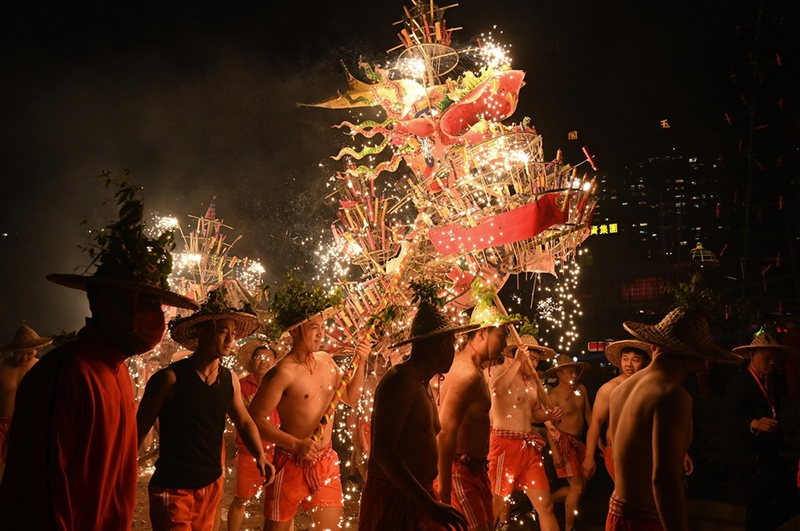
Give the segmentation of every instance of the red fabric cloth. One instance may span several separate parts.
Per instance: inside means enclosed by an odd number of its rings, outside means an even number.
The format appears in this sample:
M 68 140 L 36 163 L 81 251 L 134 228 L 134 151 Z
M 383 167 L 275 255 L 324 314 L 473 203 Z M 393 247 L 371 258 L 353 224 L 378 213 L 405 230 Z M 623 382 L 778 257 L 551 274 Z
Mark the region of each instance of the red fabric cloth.
M 469 529 L 475 529 L 486 523 L 490 528 L 494 523 L 491 487 L 488 474 L 488 464 L 486 460 L 474 460 L 465 455 L 456 458 L 453 462 L 452 469 L 451 499 L 453 507 L 460 511 L 466 517 Z
M 514 490 L 550 490 L 543 462 L 541 450 L 545 445 L 545 441 L 539 434 L 531 432 L 520 432 L 492 429 L 490 441 L 489 462 L 489 475 L 492 485 L 492 493 L 504 498 L 511 495 Z
M 536 202 L 500 214 L 477 220 L 477 226 L 468 229 L 458 225 L 450 225 L 429 230 L 428 235 L 436 251 L 442 255 L 447 255 L 484 249 L 516 242 L 534 237 L 554 225 L 566 223 L 569 211 L 562 211 L 557 201 L 561 197 L 561 193 L 548 193 L 538 198 Z
M 251 402 L 258 389 L 259 385 L 253 374 L 250 374 L 240 379 L 240 386 L 243 400 L 247 408 Z M 237 448 L 239 453 L 243 452 L 250 455 L 237 431 L 236 440 Z M 275 426 L 280 427 L 280 419 L 276 408 L 270 415 L 268 419 Z M 265 452 L 274 452 L 274 445 L 262 440 Z
M 634 507 L 623 499 L 617 497 L 616 493 L 612 493 L 609 504 L 609 510 L 606 522 L 606 531 L 663 531 L 663 527 L 656 511 L 652 509 L 638 507 Z
M 432 531 L 444 531 L 443 527 L 434 521 L 387 480 L 369 476 L 362 490 L 358 523 L 358 531 L 407 531 L 411 530 Z M 431 484 L 425 488 L 433 498 L 438 501 L 438 497 Z
M 615 484 L 615 467 L 613 459 L 613 455 L 612 442 L 610 438 L 608 438 L 606 447 L 603 453 L 604 460 L 606 469 L 612 480 Z
M 338 456 L 329 444 L 314 461 L 301 459 L 295 453 L 280 447 L 276 448 L 273 462 L 276 471 L 275 480 L 264 489 L 264 511 L 265 519 L 275 522 L 292 520 L 300 504 L 306 512 L 316 508 L 343 507 L 343 500 Z
M 563 467 L 556 467 L 557 474 L 559 478 L 566 478 L 582 475 L 582 464 L 586 454 L 586 449 L 584 444 L 575 436 L 562 432 L 558 442 L 559 450 L 564 463 Z
M 0 417 L 0 464 L 5 464 L 8 447 L 8 435 L 11 424 L 12 417 Z
M 108 345 L 89 321 L 76 338 L 45 355 L 23 379 L 17 391 L 14 416 L 9 436 L 8 461 L 0 488 L 0 512 L 3 526 L 8 529 L 65 530 L 129 530 L 134 509 L 137 479 L 137 436 L 133 387 L 125 361 L 127 356 Z
M 159 487 L 150 483 L 148 490 L 149 494 L 150 518 L 153 531 L 212 531 L 214 525 L 216 510 L 221 500 L 224 477 L 220 478 L 206 487 L 199 489 L 171 489 Z

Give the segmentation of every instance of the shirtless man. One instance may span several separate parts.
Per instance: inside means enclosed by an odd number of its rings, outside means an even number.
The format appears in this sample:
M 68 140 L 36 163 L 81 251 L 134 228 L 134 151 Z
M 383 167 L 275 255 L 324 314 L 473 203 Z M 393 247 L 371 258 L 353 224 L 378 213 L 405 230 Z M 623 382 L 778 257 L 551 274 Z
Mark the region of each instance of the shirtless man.
M 702 369 L 706 361 L 739 362 L 739 357 L 713 345 L 707 323 L 701 315 L 679 308 L 672 311 L 657 325 L 624 322 L 624 327 L 637 339 L 653 345 L 653 360 L 648 368 L 629 377 L 612 392 L 609 405 L 609 429 L 612 437 L 616 477 L 615 490 L 611 497 L 606 527 L 610 531 L 631 529 L 644 530 L 688 531 L 689 527 L 685 496 L 682 484 L 683 460 L 692 439 L 692 399 L 681 386 L 688 373 Z
M 573 362 L 568 355 L 560 355 L 557 364 L 546 372 L 547 376 L 557 375 L 559 384 L 549 392 L 553 405 L 561 408 L 563 415 L 562 422 L 555 428 L 547 426 L 551 437 L 558 445 L 561 460 L 555 464 L 558 477 L 567 479 L 569 485 L 559 489 L 552 495 L 553 503 L 565 502 L 565 530 L 572 530 L 585 483 L 582 471 L 582 463 L 585 459 L 586 447 L 580 439 L 585 423 L 591 423 L 592 413 L 587 391 L 583 384 L 578 383 L 581 373 L 591 367 L 586 362 Z
M 401 531 L 425 529 L 431 531 L 447 529 L 466 530 L 466 522 L 462 514 L 448 504 L 439 502 L 433 484 L 437 474 L 437 450 L 436 437 L 440 427 L 435 404 L 429 382 L 435 375 L 449 372 L 455 353 L 455 332 L 475 327 L 456 327 L 444 314 L 432 305 L 423 302 L 411 325 L 411 338 L 395 346 L 412 343 L 410 359 L 388 370 L 377 386 L 372 417 L 373 432 L 372 451 L 368 464 L 368 476 L 362 492 L 358 531 Z
M 325 335 L 325 321 L 320 313 L 291 329 L 292 345 L 290 352 L 267 373 L 251 403 L 250 412 L 259 429 L 262 439 L 276 445 L 274 461 L 276 472 L 275 482 L 265 489 L 265 530 L 289 530 L 299 504 L 311 511 L 316 529 L 326 530 L 339 529 L 343 512 L 342 491 L 338 457 L 331 445 L 332 426 L 336 423 L 332 417 L 319 442 L 311 439 L 342 378 L 342 372 L 329 354 L 319 350 Z M 342 396 L 342 401 L 349 405 L 357 404 L 364 381 L 364 363 L 359 363 L 357 370 Z M 354 354 L 363 362 L 370 352 L 370 343 L 362 341 Z M 280 429 L 269 421 L 269 416 L 276 407 L 281 421 Z
M 547 478 L 542 458 L 542 450 L 545 445 L 544 439 L 532 429 L 531 424 L 551 421 L 560 422 L 562 414 L 559 407 L 548 412 L 543 409 L 527 360 L 531 360 L 531 366 L 535 369 L 540 356 L 551 358 L 555 355 L 551 349 L 540 347 L 533 336 L 523 335 L 521 339 L 524 345 L 516 350 L 513 360 L 507 358 L 500 364 L 487 369 L 492 404 L 490 414 L 492 425 L 489 456 L 489 474 L 492 485 L 493 501 L 493 512 L 503 525 L 507 523 L 509 502 L 513 490 L 522 490 L 527 495 L 538 515 L 541 531 L 558 531 L 558 524 L 555 517 Z
M 7 447 L 7 437 L 13 415 L 16 391 L 22 379 L 33 365 L 37 362 L 36 355 L 39 350 L 53 341 L 51 337 L 41 337 L 31 328 L 24 324 L 17 329 L 13 342 L 0 347 L 2 353 L 10 352 L 11 354 L 4 358 L 0 359 L 0 478 L 2 477 L 5 466 Z
M 608 433 L 605 448 L 600 441 L 601 426 L 608 420 L 608 406 L 611 393 L 621 383 L 647 365 L 651 358 L 651 346 L 643 342 L 632 340 L 623 340 L 614 342 L 606 347 L 606 358 L 616 367 L 620 369 L 620 374 L 601 386 L 596 394 L 591 421 L 587 432 L 586 443 L 587 453 L 582 465 L 583 473 L 586 480 L 590 480 L 596 471 L 595 452 L 595 447 L 599 448 L 604 458 L 607 471 L 614 482 L 615 480 L 613 461 L 612 443 Z
M 498 358 L 506 347 L 507 326 L 497 318 L 498 311 L 491 307 L 493 311 L 474 311 L 471 322 L 481 327 L 469 332 L 467 342 L 461 351 L 456 354 L 452 367 L 440 387 L 440 410 L 441 430 L 437 438 L 439 452 L 438 469 L 438 489 L 442 502 L 453 505 L 466 516 L 469 530 L 489 531 L 494 523 L 491 486 L 488 475 L 488 452 L 489 448 L 491 396 L 482 365 Z

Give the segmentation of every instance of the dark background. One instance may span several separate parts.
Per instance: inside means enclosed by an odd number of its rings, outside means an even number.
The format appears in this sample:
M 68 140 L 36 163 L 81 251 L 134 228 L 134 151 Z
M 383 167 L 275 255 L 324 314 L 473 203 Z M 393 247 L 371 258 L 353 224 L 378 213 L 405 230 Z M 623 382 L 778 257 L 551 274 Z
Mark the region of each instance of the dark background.
M 344 138 L 329 127 L 347 117 L 347 113 L 296 107 L 294 103 L 320 101 L 346 88 L 338 62 L 341 58 L 358 78 L 358 57 L 371 62 L 385 61 L 384 51 L 398 44 L 392 22 L 399 20 L 403 2 L 201 2 L 25 2 L 5 9 L 0 34 L 1 52 L 0 204 L 0 336 L 9 338 L 22 319 L 44 334 L 78 328 L 87 312 L 84 295 L 45 282 L 46 273 L 71 271 L 89 261 L 76 247 L 87 240 L 83 219 L 95 228 L 105 225 L 113 213 L 99 208 L 106 196 L 101 184 L 92 178 L 103 169 L 130 169 L 144 190 L 147 207 L 163 214 L 200 216 L 216 193 L 218 215 L 244 237 L 234 254 L 260 259 L 267 269 L 266 281 L 277 280 L 285 270 L 310 257 L 298 238 L 327 229 L 330 213 L 320 208 L 326 179 L 337 166 L 327 158 L 337 151 Z M 726 143 L 724 113 L 731 89 L 728 78 L 737 41 L 736 24 L 754 19 L 755 2 L 669 2 L 501 1 L 464 1 L 447 15 L 449 26 L 462 26 L 456 45 L 496 26 L 497 41 L 512 45 L 513 66 L 528 72 L 515 120 L 528 115 L 544 139 L 547 159 L 561 146 L 569 163 L 581 161 L 580 146 L 589 145 L 602 172 L 612 181 L 628 162 L 646 159 L 662 139 L 661 119 L 670 121 L 670 140 L 701 156 L 713 157 Z M 579 141 L 567 141 L 567 131 L 578 130 Z

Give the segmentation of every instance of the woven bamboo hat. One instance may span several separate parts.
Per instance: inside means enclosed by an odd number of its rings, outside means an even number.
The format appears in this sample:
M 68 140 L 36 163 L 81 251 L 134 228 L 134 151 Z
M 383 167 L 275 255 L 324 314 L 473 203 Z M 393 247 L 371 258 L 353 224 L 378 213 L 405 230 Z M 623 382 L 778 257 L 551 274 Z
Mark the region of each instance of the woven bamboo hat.
M 392 349 L 408 344 L 447 333 L 462 333 L 478 329 L 480 326 L 477 324 L 460 325 L 455 323 L 445 315 L 445 313 L 435 306 L 427 301 L 424 301 L 419 304 L 418 310 L 412 322 L 409 334 L 406 339 L 391 346 Z
M 243 368 L 249 372 L 253 372 L 252 361 L 252 356 L 256 350 L 263 347 L 269 349 L 277 359 L 278 355 L 265 339 L 257 338 L 259 339 L 252 339 L 243 344 L 236 352 L 237 359 Z
M 479 305 L 475 307 L 470 318 L 470 325 L 478 325 L 474 330 L 479 330 L 485 328 L 491 328 L 506 325 L 514 325 L 522 322 L 522 319 L 512 316 L 508 316 L 504 314 L 495 306 L 492 304 L 488 305 Z
M 201 323 L 210 321 L 231 320 L 235 323 L 235 335 L 237 339 L 250 336 L 258 328 L 259 324 L 256 314 L 247 305 L 241 309 L 231 307 L 225 300 L 224 288 L 221 286 L 209 293 L 208 299 L 198 311 L 186 317 L 174 319 L 169 323 L 170 333 L 173 340 L 191 351 L 197 348 L 197 333 L 196 326 Z
M 29 326 L 22 324 L 17 330 L 12 342 L 0 347 L 0 352 L 11 352 L 32 349 L 38 349 L 48 345 L 54 340 L 50 337 L 41 337 Z
M 539 344 L 538 340 L 532 334 L 524 334 L 520 336 L 521 345 L 528 347 L 528 349 L 534 351 L 539 359 L 548 360 L 552 360 L 556 358 L 557 354 L 553 349 Z M 512 342 L 516 344 L 516 341 L 512 338 Z
M 754 336 L 750 344 L 737 347 L 733 349 L 733 353 L 738 353 L 743 356 L 748 356 L 753 351 L 757 349 L 767 349 L 776 350 L 785 354 L 794 355 L 798 355 L 798 349 L 794 347 L 783 345 L 771 334 L 762 328 Z
M 552 377 L 556 375 L 559 370 L 570 367 L 574 367 L 578 369 L 579 375 L 591 368 L 590 364 L 585 362 L 577 362 L 567 355 L 563 354 L 558 356 L 556 364 L 545 372 L 545 377 Z
M 605 355 L 609 362 L 613 364 L 616 367 L 620 367 L 622 351 L 626 349 L 634 348 L 640 350 L 645 353 L 649 362 L 652 358 L 652 345 L 638 340 L 620 340 L 609 344 L 605 349 Z
M 737 363 L 741 361 L 741 357 L 713 344 L 708 323 L 704 317 L 698 312 L 690 312 L 681 306 L 669 312 L 657 325 L 650 325 L 630 321 L 624 322 L 623 327 L 637 339 L 674 353 L 724 363 Z

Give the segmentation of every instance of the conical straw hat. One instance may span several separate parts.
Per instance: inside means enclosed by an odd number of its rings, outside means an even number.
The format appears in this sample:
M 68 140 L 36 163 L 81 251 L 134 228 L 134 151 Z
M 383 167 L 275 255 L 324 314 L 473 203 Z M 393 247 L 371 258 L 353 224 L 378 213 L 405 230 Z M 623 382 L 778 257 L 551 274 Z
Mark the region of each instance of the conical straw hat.
M 741 361 L 741 357 L 713 344 L 708 324 L 706 320 L 701 314 L 687 311 L 683 306 L 670 311 L 657 325 L 650 325 L 630 321 L 624 322 L 623 327 L 636 338 L 674 353 L 724 363 L 737 363 Z
M 786 354 L 797 355 L 798 353 L 798 349 L 794 347 L 783 345 L 772 335 L 764 330 L 761 330 L 754 335 L 753 339 L 749 345 L 740 346 L 733 349 L 734 353 L 738 352 L 742 355 L 748 355 L 750 350 L 761 349 L 769 349 L 781 351 Z
M 0 347 L 0 352 L 10 352 L 24 350 L 41 348 L 52 343 L 53 339 L 50 337 L 41 337 L 31 328 L 23 323 L 17 330 L 12 342 Z
M 619 340 L 608 345 L 605 350 L 605 357 L 616 367 L 620 367 L 622 351 L 628 348 L 634 348 L 645 352 L 649 359 L 652 359 L 652 345 L 638 340 Z
M 444 314 L 444 312 L 427 302 L 422 302 L 412 322 L 411 328 L 408 337 L 404 340 L 393 345 L 389 348 L 395 348 L 421 340 L 426 339 L 447 333 L 458 333 L 470 331 L 479 328 L 478 324 L 460 325 L 455 323 Z

